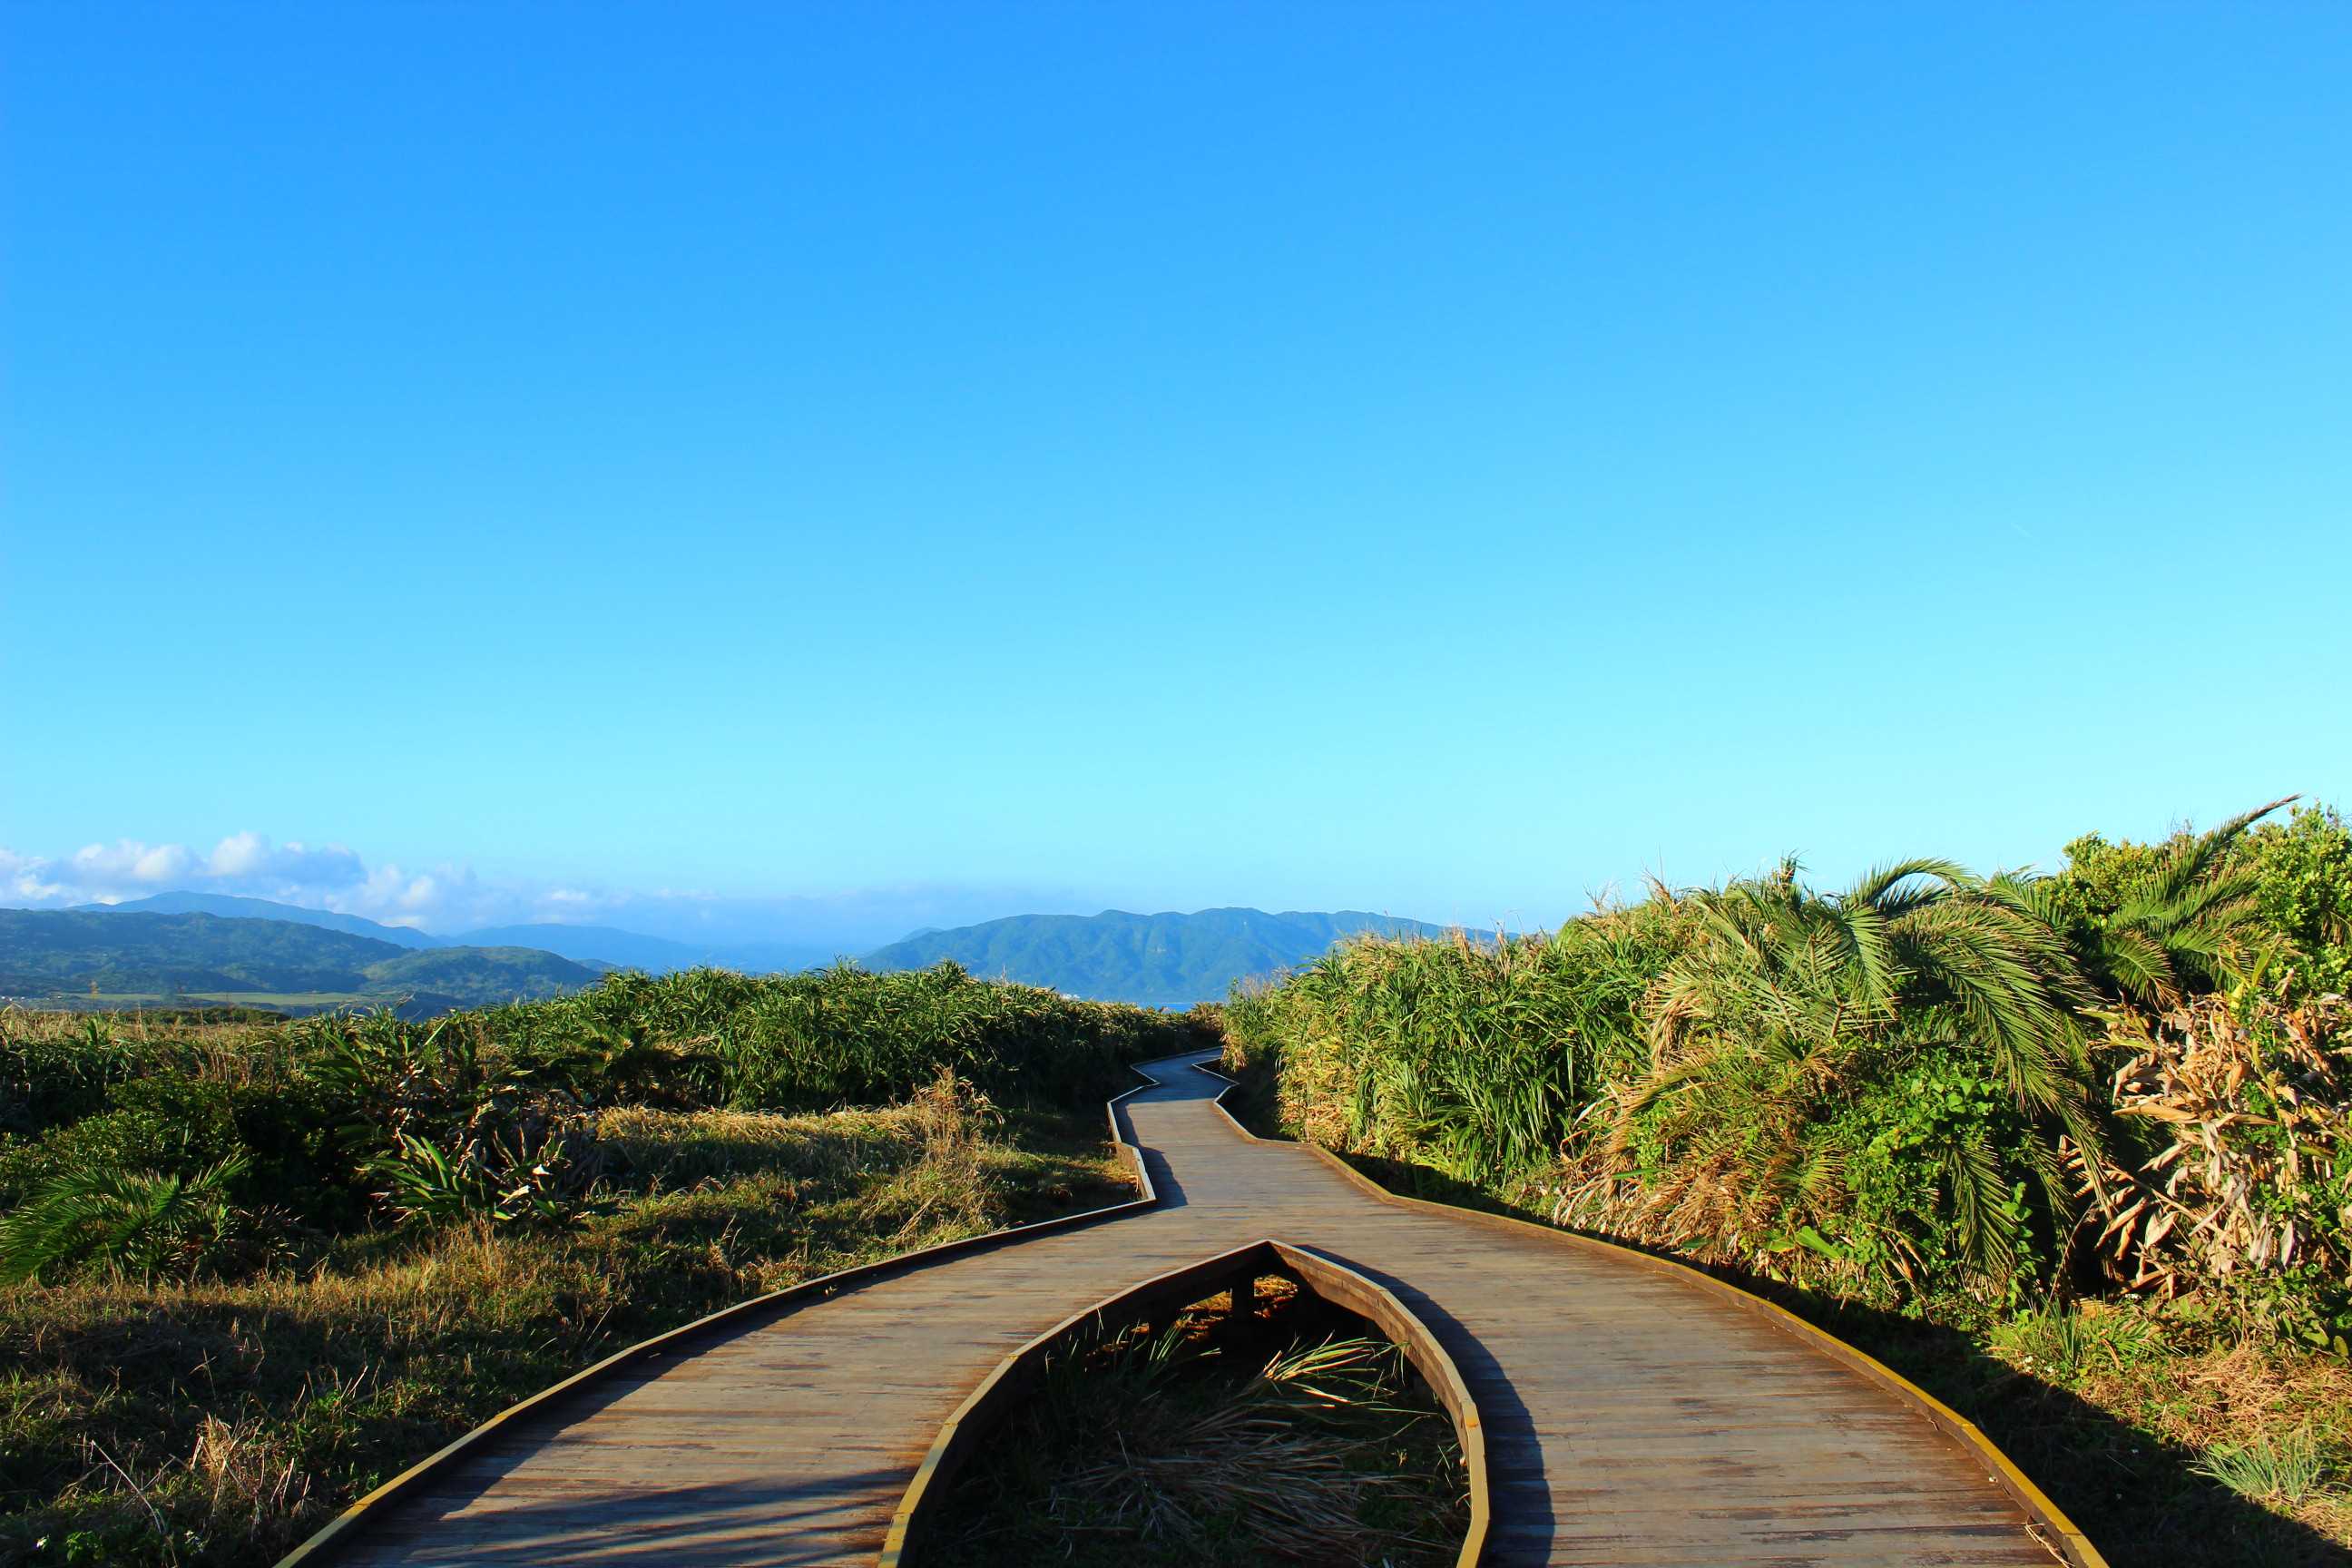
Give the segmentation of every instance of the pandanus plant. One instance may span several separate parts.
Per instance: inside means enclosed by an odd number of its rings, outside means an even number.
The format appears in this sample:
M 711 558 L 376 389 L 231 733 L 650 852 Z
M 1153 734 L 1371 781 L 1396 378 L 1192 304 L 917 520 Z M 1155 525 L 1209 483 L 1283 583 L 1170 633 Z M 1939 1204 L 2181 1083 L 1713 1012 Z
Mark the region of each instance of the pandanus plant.
M 1680 900 L 1693 924 L 1688 946 L 1665 967 L 1647 1005 L 1652 1067 L 1608 1104 L 1599 1152 L 1603 1182 L 1581 1194 L 1646 1234 L 1755 1258 L 1798 1240 L 1834 1258 L 1913 1272 L 1918 1236 L 1854 1234 L 1851 1177 L 1864 1159 L 1885 1153 L 1848 1112 L 1865 1100 L 1899 1097 L 1906 1081 L 1953 1098 L 1959 1113 L 1917 1121 L 1916 1153 L 1937 1170 L 1961 1254 L 1970 1268 L 1999 1277 L 2015 1270 L 2025 1219 L 2018 1163 L 2026 1165 L 2057 1228 L 2071 1217 L 2072 1195 L 2059 1142 L 2103 1147 L 2078 1009 L 2091 999 L 2058 934 L 2021 901 L 1948 860 L 1917 858 L 1874 869 L 1841 893 L 1819 894 L 1798 880 L 1796 864 Z M 2034 1133 L 2001 1148 L 1981 1105 L 1970 1115 L 1968 1089 L 1997 1084 L 2014 1121 Z
M 2202 834 L 2179 833 L 2156 846 L 2110 846 L 2093 837 L 2069 847 L 2074 864 L 2055 877 L 1999 879 L 1996 886 L 2062 932 L 2085 979 L 2106 996 L 2157 1009 L 2174 1008 L 2194 994 L 2223 989 L 2271 956 L 2272 940 L 2260 917 L 2257 870 L 2239 848 L 2251 826 L 2299 797 L 2289 795 L 2234 816 Z

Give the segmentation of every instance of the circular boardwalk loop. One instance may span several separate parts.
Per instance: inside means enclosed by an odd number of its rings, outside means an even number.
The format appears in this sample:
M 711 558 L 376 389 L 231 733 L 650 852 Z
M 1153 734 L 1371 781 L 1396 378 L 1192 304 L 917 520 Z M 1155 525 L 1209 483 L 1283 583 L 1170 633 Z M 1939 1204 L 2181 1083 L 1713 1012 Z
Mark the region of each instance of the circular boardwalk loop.
M 514 1417 L 367 1507 L 299 1557 L 307 1564 L 871 1564 L 933 1437 L 967 1395 L 1034 1335 L 1142 1279 L 1272 1237 L 1314 1250 L 1384 1286 L 1436 1335 L 1476 1401 L 1492 1484 L 1488 1564 L 2096 1564 L 2077 1537 L 2063 1553 L 2044 1542 L 2067 1531 L 1990 1452 L 1932 1421 L 1927 1405 L 1770 1311 L 1680 1270 L 1537 1228 L 1383 1197 L 1313 1150 L 1250 1139 L 1212 1103 L 1223 1086 L 1181 1058 L 1146 1067 L 1153 1085 L 1120 1103 L 1129 1138 L 1141 1148 L 1160 1202 L 1142 1213 L 927 1263 L 840 1292 L 743 1314 L 672 1353 L 640 1356 Z

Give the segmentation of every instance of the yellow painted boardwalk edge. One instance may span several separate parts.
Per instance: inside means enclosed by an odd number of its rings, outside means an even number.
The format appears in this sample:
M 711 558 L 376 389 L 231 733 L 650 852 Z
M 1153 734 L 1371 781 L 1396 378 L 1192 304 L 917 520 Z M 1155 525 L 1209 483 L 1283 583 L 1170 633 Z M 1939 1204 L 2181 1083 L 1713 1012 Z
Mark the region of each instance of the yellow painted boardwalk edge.
M 1475 1568 L 1483 1553 L 1492 1517 L 1483 1426 L 1475 1399 L 1452 1359 L 1428 1327 L 1383 1286 L 1328 1257 L 1279 1239 L 1267 1238 L 1154 1276 L 1083 1309 L 1033 1339 L 999 1363 L 943 1424 L 892 1518 L 877 1568 L 911 1568 L 920 1560 L 925 1531 L 974 1446 L 1003 1420 L 1003 1406 L 1042 1373 L 1048 1356 L 1092 1323 L 1130 1321 L 1149 1312 L 1179 1309 L 1264 1273 L 1289 1273 L 1312 1293 L 1369 1319 L 1400 1347 L 1433 1388 L 1454 1426 L 1464 1452 L 1471 1513 L 1455 1568 Z
M 966 1237 L 844 1269 L 737 1303 L 626 1347 L 502 1411 L 357 1500 L 278 1562 L 275 1568 L 322 1568 L 356 1542 L 371 1514 L 394 1501 L 510 1423 L 541 1410 L 625 1367 L 654 1358 L 684 1341 L 745 1318 L 870 1283 L 882 1276 L 912 1270 L 952 1256 L 988 1249 L 1134 1214 L 1157 1206 L 1160 1200 L 1140 1150 L 1125 1136 L 1119 1108 L 1122 1101 L 1158 1084 L 1147 1080 L 1106 1102 L 1111 1139 L 1134 1173 L 1139 1197 L 1080 1213 Z
M 1229 1085 L 1211 1101 L 1237 1134 L 1249 1142 L 1305 1149 L 1349 1182 L 1383 1203 L 1499 1227 L 1526 1230 L 1674 1276 L 1726 1299 L 1773 1323 L 1920 1409 L 1934 1425 L 1976 1454 L 1988 1467 L 1988 1474 L 2021 1506 L 2038 1536 L 2069 1568 L 2110 1568 L 2105 1558 L 2073 1521 L 1980 1428 L 1940 1400 L 1864 1351 L 1762 1297 L 1695 1268 L 1587 1233 L 1398 1194 L 1380 1184 L 1328 1149 L 1304 1141 L 1263 1139 L 1242 1125 L 1223 1102 L 1238 1083 L 1201 1059 L 1192 1062 L 1195 1069 Z

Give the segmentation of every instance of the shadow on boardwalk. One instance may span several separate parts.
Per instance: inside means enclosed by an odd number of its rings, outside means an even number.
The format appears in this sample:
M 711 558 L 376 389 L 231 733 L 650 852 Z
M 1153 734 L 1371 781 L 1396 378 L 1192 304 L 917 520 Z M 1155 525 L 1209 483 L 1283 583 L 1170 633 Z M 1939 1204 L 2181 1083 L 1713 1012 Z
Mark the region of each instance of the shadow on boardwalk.
M 2352 1551 L 2195 1471 L 2198 1451 L 2166 1442 L 2058 1386 L 2020 1373 L 1958 1331 L 1848 1304 L 1720 1268 L 1711 1272 L 1793 1310 L 1872 1355 L 1967 1416 L 2024 1470 L 2118 1568 L 2214 1568 L 2224 1563 L 2263 1568 L 2352 1568 Z M 1423 1166 L 1365 1156 L 1348 1156 L 1349 1163 L 1397 1193 L 1521 1219 L 1538 1217 L 1499 1203 L 1483 1190 Z M 1421 1311 L 1427 1309 L 1395 1280 L 1383 1280 Z
M 501 1505 L 498 1537 L 441 1542 L 435 1559 L 482 1565 L 604 1563 L 676 1548 L 682 1536 L 735 1542 L 730 1556 L 735 1563 L 782 1565 L 837 1563 L 845 1542 L 871 1533 L 872 1523 L 861 1511 L 842 1508 L 839 1498 L 899 1479 L 896 1468 L 806 1478 L 793 1485 L 714 1484 L 592 1489 L 574 1487 L 548 1500 Z M 447 1493 L 453 1504 L 470 1493 Z
M 1451 1314 L 1405 1279 L 1330 1249 L 1311 1246 L 1303 1249 L 1328 1257 L 1385 1287 L 1439 1339 L 1476 1400 L 1478 1419 L 1488 1441 L 1490 1489 L 1497 1499 L 1493 1528 L 1498 1532 L 1486 1560 L 1507 1554 L 1511 1561 L 1538 1560 L 1549 1555 L 1556 1530 L 1550 1489 L 1539 1465 L 1512 1464 L 1512 1455 L 1536 1455 L 1540 1447 L 1532 1414 L 1493 1354 Z

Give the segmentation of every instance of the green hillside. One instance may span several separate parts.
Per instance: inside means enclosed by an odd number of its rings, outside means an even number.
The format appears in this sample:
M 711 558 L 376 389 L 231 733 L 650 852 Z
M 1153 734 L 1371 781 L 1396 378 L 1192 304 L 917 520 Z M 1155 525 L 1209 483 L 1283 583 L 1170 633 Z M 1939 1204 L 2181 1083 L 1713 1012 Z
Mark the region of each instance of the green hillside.
M 923 968 L 947 959 L 982 977 L 1010 979 L 1084 997 L 1173 1008 L 1223 997 L 1234 981 L 1301 964 L 1320 956 L 1344 937 L 1370 933 L 1391 937 L 1440 935 L 1441 927 L 1360 911 L 1269 913 L 1253 909 L 1229 907 L 1188 913 L 1139 914 L 1113 910 L 1092 916 L 1024 915 L 953 930 L 921 932 L 867 955 L 865 964 L 877 971 Z
M 412 951 L 396 943 L 314 925 L 240 916 L 0 910 L 0 995 L 42 1000 L 219 998 L 307 1009 L 345 1002 L 406 1002 L 405 1011 L 438 1012 L 453 1007 L 561 995 L 595 983 L 597 969 L 531 949 L 450 947 Z
M 448 944 L 446 940 L 404 927 L 389 926 L 362 917 L 247 897 L 176 890 L 112 904 L 75 905 L 70 912 L 102 914 L 202 914 L 276 921 L 324 928 L 386 942 L 404 948 L 426 948 Z
M 421 993 L 461 996 L 475 1001 L 539 1000 L 570 994 L 595 982 L 604 971 L 601 966 L 578 963 L 541 950 L 506 946 L 446 948 L 411 952 L 369 965 L 364 972 L 370 988 L 380 992 Z

